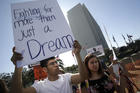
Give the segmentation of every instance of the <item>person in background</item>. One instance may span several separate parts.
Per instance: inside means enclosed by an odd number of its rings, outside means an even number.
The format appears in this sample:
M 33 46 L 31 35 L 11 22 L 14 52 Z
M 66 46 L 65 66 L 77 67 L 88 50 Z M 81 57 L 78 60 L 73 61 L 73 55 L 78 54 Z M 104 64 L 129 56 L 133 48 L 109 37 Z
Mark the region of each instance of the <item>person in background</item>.
M 128 78 L 130 77 L 137 76 L 136 74 L 130 74 L 125 68 L 124 64 L 120 63 L 116 60 L 113 59 L 114 57 L 112 53 L 109 57 L 111 62 L 111 64 L 108 69 L 109 73 L 114 77 L 115 81 L 116 82 L 118 87 L 117 92 L 120 93 L 126 93 L 126 88 L 128 92 L 129 89 L 129 93 L 134 93 L 133 85 L 130 83 L 132 81 Z
M 15 71 L 13 77 L 12 84 L 11 88 L 10 93 L 72 93 L 72 89 L 71 85 L 73 84 L 77 84 L 83 81 L 87 78 L 86 71 L 86 69 L 83 63 L 80 55 L 81 47 L 78 41 L 75 40 L 73 46 L 73 52 L 75 55 L 77 59 L 79 71 L 79 73 L 75 74 L 67 74 L 69 73 L 63 74 L 58 74 L 60 73 L 59 66 L 55 58 L 55 57 L 48 58 L 43 60 L 40 62 L 42 67 L 44 68 L 42 69 L 48 73 L 48 77 L 44 80 L 43 81 L 35 82 L 32 86 L 25 88 L 23 88 L 22 83 L 22 66 L 21 68 L 17 68 L 16 63 L 18 60 L 22 60 L 22 58 L 23 58 L 21 54 L 17 53 L 13 50 L 13 54 L 14 53 L 11 59 L 12 61 L 15 65 Z
M 89 76 L 88 80 L 85 80 L 87 81 L 81 83 L 81 92 L 84 93 L 114 93 L 115 89 L 114 84 L 108 76 L 108 75 L 105 74 L 103 70 L 102 66 L 98 58 L 93 54 L 88 54 L 85 58 L 84 63 L 85 61 L 85 65 L 88 71 L 88 78 Z

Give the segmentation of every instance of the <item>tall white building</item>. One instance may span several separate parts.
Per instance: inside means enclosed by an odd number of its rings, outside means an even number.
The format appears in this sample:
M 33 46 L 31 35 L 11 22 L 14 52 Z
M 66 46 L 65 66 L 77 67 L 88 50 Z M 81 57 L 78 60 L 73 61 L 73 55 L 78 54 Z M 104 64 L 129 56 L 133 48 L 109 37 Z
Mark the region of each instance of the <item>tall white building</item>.
M 83 48 L 84 46 L 84 48 L 81 53 L 83 59 L 86 54 L 86 49 L 97 46 L 98 45 L 102 45 L 104 49 L 105 48 L 109 48 L 108 47 L 107 43 L 99 26 L 94 19 L 84 4 L 83 5 L 79 4 L 77 5 L 68 11 L 68 18 L 70 26 L 76 40 L 78 40 L 82 46 Z

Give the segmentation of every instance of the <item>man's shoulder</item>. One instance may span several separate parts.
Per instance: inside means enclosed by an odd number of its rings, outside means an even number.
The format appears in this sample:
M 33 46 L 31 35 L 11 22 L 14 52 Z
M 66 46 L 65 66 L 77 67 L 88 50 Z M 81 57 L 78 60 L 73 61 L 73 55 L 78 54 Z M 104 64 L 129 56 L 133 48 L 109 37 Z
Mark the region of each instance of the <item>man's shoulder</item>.
M 59 74 L 59 76 L 65 80 L 71 80 L 71 78 L 72 74 L 70 73 L 67 73 L 63 74 Z
M 64 74 L 59 74 L 59 76 L 66 77 L 73 75 L 70 73 L 66 73 Z
M 43 80 L 35 80 L 33 86 L 35 84 L 39 85 L 45 83 L 47 79 L 47 78 Z

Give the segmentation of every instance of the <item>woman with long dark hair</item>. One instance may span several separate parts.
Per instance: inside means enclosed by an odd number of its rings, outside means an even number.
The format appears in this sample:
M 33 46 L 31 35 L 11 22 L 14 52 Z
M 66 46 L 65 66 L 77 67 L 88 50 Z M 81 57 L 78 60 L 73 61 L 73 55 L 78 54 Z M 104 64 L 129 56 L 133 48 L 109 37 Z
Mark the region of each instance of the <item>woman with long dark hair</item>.
M 81 92 L 84 93 L 114 93 L 115 89 L 114 84 L 108 76 L 109 75 L 105 74 L 102 68 L 102 66 L 99 60 L 96 56 L 92 54 L 88 54 L 85 58 L 84 63 L 85 61 L 85 65 L 88 71 L 88 73 L 89 79 L 84 82 L 81 83 Z

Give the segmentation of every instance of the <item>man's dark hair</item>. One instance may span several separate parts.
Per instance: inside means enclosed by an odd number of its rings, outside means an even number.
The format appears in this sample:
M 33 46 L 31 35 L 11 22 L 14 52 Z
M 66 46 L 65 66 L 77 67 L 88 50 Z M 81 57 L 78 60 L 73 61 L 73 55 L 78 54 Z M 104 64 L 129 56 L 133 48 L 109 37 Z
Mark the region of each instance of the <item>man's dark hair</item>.
M 42 67 L 46 67 L 48 63 L 49 60 L 54 59 L 55 59 L 54 55 L 53 57 L 48 58 L 40 61 L 40 66 Z

